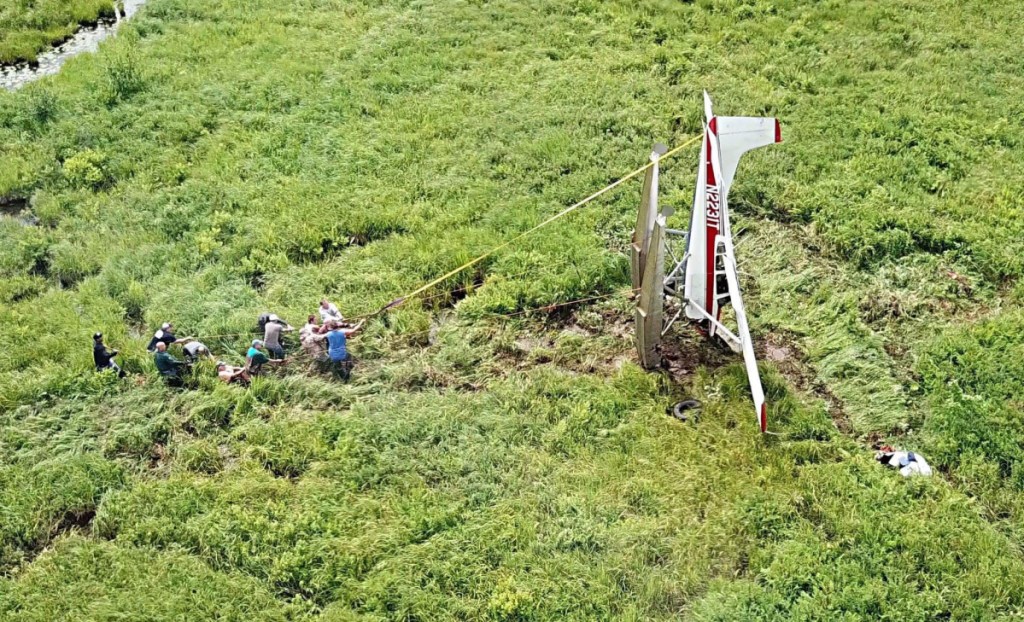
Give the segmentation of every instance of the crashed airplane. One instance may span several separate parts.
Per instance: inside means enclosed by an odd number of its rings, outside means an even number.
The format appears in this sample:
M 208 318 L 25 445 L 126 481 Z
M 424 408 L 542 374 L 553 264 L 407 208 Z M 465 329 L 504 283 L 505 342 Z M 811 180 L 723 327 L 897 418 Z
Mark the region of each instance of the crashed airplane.
M 749 150 L 781 142 L 781 128 L 778 119 L 765 117 L 720 117 L 714 115 L 710 97 L 704 92 L 705 123 L 689 230 L 683 231 L 666 228 L 666 218 L 672 214 L 671 209 L 660 211 L 658 205 L 659 157 L 666 152 L 661 145 L 655 146 L 645 180 L 641 207 L 633 237 L 632 262 L 633 285 L 640 293 L 636 314 L 638 350 L 642 364 L 649 369 L 660 365 L 660 340 L 680 314 L 665 323 L 663 319 L 665 295 L 681 298 L 680 313 L 699 324 L 711 338 L 718 337 L 743 356 L 760 429 L 767 432 L 767 409 L 740 289 L 728 207 L 728 195 L 741 156 Z M 684 236 L 685 253 L 665 271 L 666 246 L 670 236 Z M 722 310 L 727 304 L 733 308 L 736 327 L 732 330 L 722 322 Z

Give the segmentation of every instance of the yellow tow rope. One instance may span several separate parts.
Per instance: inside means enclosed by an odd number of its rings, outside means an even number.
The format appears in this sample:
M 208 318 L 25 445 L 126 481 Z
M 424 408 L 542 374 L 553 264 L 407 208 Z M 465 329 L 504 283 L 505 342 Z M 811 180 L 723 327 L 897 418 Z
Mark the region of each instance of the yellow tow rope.
M 652 166 L 654 162 L 649 162 L 614 182 L 552 216 L 533 227 L 506 241 L 409 293 L 393 300 L 377 311 L 361 317 L 366 318 L 373 317 L 401 305 L 407 300 L 424 292 L 451 277 L 473 266 L 497 252 L 511 245 L 538 230 L 578 209 L 629 180 L 643 173 Z M 661 155 L 659 160 L 663 160 L 672 156 L 701 138 L 699 134 Z

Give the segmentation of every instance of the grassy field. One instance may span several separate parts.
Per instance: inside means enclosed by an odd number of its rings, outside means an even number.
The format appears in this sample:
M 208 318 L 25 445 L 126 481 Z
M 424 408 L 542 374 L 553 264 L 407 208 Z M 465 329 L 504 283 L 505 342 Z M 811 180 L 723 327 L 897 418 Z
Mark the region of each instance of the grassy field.
M 0 97 L 0 199 L 27 199 L 39 226 L 0 216 L 0 620 L 780 620 L 1008 620 L 1024 616 L 1024 324 L 1023 125 L 1024 9 L 1014 2 L 741 2 L 459 1 L 152 0 L 96 54 L 73 59 L 57 76 Z M 219 385 L 208 368 L 193 391 L 175 392 L 160 383 L 144 348 L 152 329 L 168 319 L 233 363 L 241 361 L 257 314 L 270 309 L 297 325 L 326 293 L 349 315 L 369 312 L 522 231 L 643 163 L 654 141 L 675 145 L 700 132 L 701 90 L 707 88 L 721 114 L 778 115 L 787 143 L 746 157 L 731 196 L 754 338 L 787 354 L 763 365 L 773 436 L 758 435 L 740 362 L 681 328 L 670 335 L 687 364 L 672 374 L 641 372 L 631 349 L 626 245 L 641 191 L 636 183 L 502 251 L 392 313 L 373 319 L 351 346 L 360 363 L 348 385 L 317 375 L 301 360 L 245 389 Z M 937 470 L 931 479 L 905 480 L 873 463 L 871 446 L 883 439 L 926 454 Z M 684 207 L 692 198 L 695 150 L 667 164 L 664 203 Z M 90 335 L 100 329 L 123 354 L 126 382 L 91 372 Z M 696 424 L 666 418 L 665 408 L 685 395 L 706 403 Z M 592 296 L 599 300 L 548 312 L 531 309 Z
M 103 16 L 114 17 L 114 6 L 112 0 L 7 0 L 0 7 L 0 63 L 36 60 L 39 53 L 71 36 L 81 24 L 93 23 Z

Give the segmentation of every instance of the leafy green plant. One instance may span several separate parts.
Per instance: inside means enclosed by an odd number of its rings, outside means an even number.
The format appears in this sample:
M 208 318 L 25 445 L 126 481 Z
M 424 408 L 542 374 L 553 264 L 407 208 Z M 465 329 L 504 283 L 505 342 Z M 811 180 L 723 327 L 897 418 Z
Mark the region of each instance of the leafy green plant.
M 105 66 L 107 83 L 103 96 L 106 105 L 112 105 L 128 99 L 144 90 L 146 86 L 146 80 L 139 63 L 134 47 L 130 45 L 123 47 L 116 53 L 109 56 Z
M 64 176 L 73 187 L 99 189 L 110 181 L 110 176 L 107 169 L 108 159 L 104 153 L 89 149 L 85 149 L 68 158 L 63 165 Z

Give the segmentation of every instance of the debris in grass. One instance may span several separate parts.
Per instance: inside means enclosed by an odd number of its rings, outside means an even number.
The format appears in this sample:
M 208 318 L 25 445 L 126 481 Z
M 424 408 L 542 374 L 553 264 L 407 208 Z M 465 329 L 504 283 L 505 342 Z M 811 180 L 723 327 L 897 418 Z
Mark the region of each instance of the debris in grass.
M 875 454 L 875 459 L 884 465 L 898 469 L 901 475 L 905 477 L 909 477 L 915 475 L 930 476 L 932 473 L 931 469 L 924 457 L 917 453 L 904 451 L 895 451 L 892 447 L 884 446 Z
M 698 400 L 688 399 L 676 403 L 675 405 L 668 410 L 668 414 L 683 422 L 686 422 L 690 416 L 687 411 L 700 409 L 702 405 Z M 696 420 L 696 413 L 692 413 L 695 420 Z

